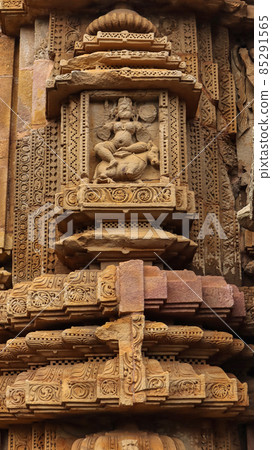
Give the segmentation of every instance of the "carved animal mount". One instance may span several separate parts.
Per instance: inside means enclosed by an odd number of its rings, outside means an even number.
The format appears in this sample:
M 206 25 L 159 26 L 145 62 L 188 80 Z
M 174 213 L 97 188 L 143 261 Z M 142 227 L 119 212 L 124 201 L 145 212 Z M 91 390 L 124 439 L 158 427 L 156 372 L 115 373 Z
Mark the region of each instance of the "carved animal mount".
M 99 182 L 126 181 L 133 181 L 142 182 L 141 178 L 149 162 L 153 166 L 159 166 L 159 151 L 157 147 L 150 142 L 147 146 L 148 150 L 139 154 L 131 154 L 123 148 L 115 153 L 116 163 L 114 166 L 110 167 L 106 161 L 101 161 L 96 168 L 94 179 L 95 182 Z

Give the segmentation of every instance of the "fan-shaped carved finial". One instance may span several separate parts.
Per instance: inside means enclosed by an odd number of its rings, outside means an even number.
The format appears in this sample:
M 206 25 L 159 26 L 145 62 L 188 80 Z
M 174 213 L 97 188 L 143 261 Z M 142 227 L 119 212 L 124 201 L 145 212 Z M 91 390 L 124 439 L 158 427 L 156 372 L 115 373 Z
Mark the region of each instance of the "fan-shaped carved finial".
M 145 33 L 153 32 L 156 33 L 157 31 L 156 27 L 147 19 L 141 16 L 136 12 L 130 9 L 124 4 L 119 4 L 116 9 L 111 11 L 105 15 L 101 16 L 90 23 L 86 29 L 86 33 L 92 35 L 96 34 L 99 31 L 114 31 L 116 32 L 126 30 L 130 32 Z

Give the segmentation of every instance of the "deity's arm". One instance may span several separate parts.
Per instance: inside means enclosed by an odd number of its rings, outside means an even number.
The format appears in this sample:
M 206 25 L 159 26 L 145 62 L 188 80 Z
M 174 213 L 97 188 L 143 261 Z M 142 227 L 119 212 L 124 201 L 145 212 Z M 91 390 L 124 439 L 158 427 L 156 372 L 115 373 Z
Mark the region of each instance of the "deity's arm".
M 103 126 L 99 127 L 97 131 L 97 136 L 104 141 L 108 140 L 110 137 L 113 130 L 114 122 L 106 122 Z

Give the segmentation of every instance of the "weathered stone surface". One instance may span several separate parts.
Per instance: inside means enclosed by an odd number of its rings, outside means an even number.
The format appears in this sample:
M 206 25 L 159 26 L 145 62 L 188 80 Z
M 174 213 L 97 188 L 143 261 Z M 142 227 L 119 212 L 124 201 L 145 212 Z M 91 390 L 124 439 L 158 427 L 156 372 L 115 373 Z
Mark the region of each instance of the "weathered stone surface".
M 230 309 L 234 304 L 231 286 L 227 284 L 223 277 L 213 276 L 203 276 L 202 279 L 202 284 L 203 302 L 201 308 L 206 310 L 211 308 L 216 310 L 221 307 L 222 308 Z
M 0 431 L 0 440 L 8 450 L 38 448 L 71 450 L 75 448 L 177 448 L 190 450 L 245 447 L 245 435 L 239 438 L 235 420 L 252 421 L 252 391 L 251 386 L 252 348 L 253 317 L 252 287 L 238 289 L 235 284 L 252 284 L 253 264 L 253 175 L 252 162 L 253 126 L 253 41 L 249 32 L 252 21 L 252 2 L 226 0 L 162 2 L 126 6 L 110 12 L 112 5 L 106 0 L 104 4 L 55 0 L 2 0 L 0 8 L 3 31 L 18 35 L 18 42 L 0 35 L 0 96 L 9 107 L 0 106 L 0 198 L 0 262 L 5 266 L 0 272 L 0 428 L 8 428 L 8 437 Z M 183 223 L 183 213 L 195 213 L 199 219 L 190 218 L 190 227 Z M 130 419 L 139 425 L 138 430 L 128 427 Z M 97 212 L 103 222 L 97 234 Z M 212 218 L 211 226 L 205 228 L 206 218 Z M 235 337 L 225 330 L 233 327 Z M 131 10 L 133 6 L 141 11 L 141 15 Z M 10 269 L 12 262 L 13 288 Z
M 167 272 L 167 277 L 168 293 L 167 304 L 175 304 L 181 303 L 186 304 L 190 307 L 190 304 L 202 304 L 202 292 L 201 279 L 192 272 L 187 270 L 183 271 L 179 271 Z
M 86 320 L 97 319 L 103 316 L 116 316 L 118 312 L 123 315 L 136 310 L 156 313 L 159 317 L 170 316 L 180 319 L 189 318 L 191 323 L 197 323 L 204 320 L 213 323 L 216 318 L 223 318 L 227 321 L 233 321 L 232 326 L 238 327 L 245 319 L 244 302 L 243 295 L 238 292 L 236 287 L 227 284 L 222 277 L 205 277 L 197 276 L 191 271 L 164 271 L 156 267 L 144 265 L 143 261 L 131 260 L 118 265 L 109 265 L 103 270 L 84 270 L 72 272 L 68 274 L 46 275 L 36 278 L 30 283 L 17 283 L 14 288 L 3 293 L 2 321 L 15 329 L 24 327 L 32 317 L 31 326 L 41 327 L 46 323 L 52 323 L 54 313 L 60 322 L 66 322 L 69 317 L 77 322 L 81 321 L 84 313 Z M 36 320 L 36 314 L 41 310 Z M 16 321 L 19 316 L 21 321 Z
M 1 97 L 0 106 L 0 196 L 1 200 L 0 205 L 0 254 L 2 253 L 4 259 L 5 252 L 9 247 L 7 240 L 7 217 L 9 213 L 8 188 L 9 173 L 11 172 L 11 164 L 9 154 L 11 128 L 12 102 L 12 90 L 14 66 L 13 68 L 15 43 L 13 38 L 10 38 L 4 35 L 0 31 L 0 99 Z
M 32 104 L 32 126 L 44 126 L 46 123 L 45 113 L 46 103 L 46 97 L 45 93 L 46 81 L 49 77 L 53 67 L 53 61 L 47 60 L 42 60 L 38 59 L 34 61 L 33 68 L 33 81 Z
M 157 267 L 148 266 L 144 266 L 144 289 L 145 305 L 149 301 L 157 299 L 167 299 L 167 277 L 166 273 L 162 271 Z
M 144 270 L 143 261 L 135 260 L 136 261 L 131 261 L 120 263 L 118 271 L 118 289 L 120 298 L 119 309 L 120 314 L 124 314 L 134 312 L 140 312 L 144 311 Z
M 247 205 L 239 211 L 237 213 L 237 217 L 242 227 L 252 231 L 254 230 L 254 223 L 252 215 L 252 212 L 250 204 Z
M 95 69 L 86 71 L 74 71 L 69 74 L 62 75 L 58 75 L 55 80 L 48 80 L 47 87 L 47 118 L 52 119 L 59 115 L 61 104 L 67 96 L 78 93 L 83 90 L 87 90 L 106 89 L 112 85 L 117 89 L 129 89 L 133 90 L 146 89 L 159 89 L 166 88 L 180 97 L 184 99 L 187 105 L 187 112 L 188 118 L 194 117 L 196 110 L 200 94 L 201 85 L 192 78 L 178 70 L 150 69 L 137 69 L 123 68 L 121 69 L 109 69 L 104 71 Z

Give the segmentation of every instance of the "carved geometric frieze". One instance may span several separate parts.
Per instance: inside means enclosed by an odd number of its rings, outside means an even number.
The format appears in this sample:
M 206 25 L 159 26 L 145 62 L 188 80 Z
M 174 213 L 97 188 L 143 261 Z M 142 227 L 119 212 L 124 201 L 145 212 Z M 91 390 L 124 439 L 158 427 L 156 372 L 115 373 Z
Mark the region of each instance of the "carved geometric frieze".
M 85 449 L 98 450 L 102 448 L 114 450 L 139 450 L 146 450 L 146 448 L 162 450 L 164 448 L 183 450 L 195 450 L 220 448 L 225 449 L 231 448 L 237 450 L 243 449 L 239 433 L 239 424 L 235 424 L 234 420 L 224 421 L 209 421 L 199 418 L 196 423 L 189 418 L 185 418 L 179 426 L 177 433 L 173 433 L 168 427 L 159 433 L 156 433 L 152 427 L 144 427 L 136 422 L 133 427 L 120 427 L 119 425 L 117 430 L 113 430 L 106 432 L 100 428 L 95 432 L 90 433 L 90 425 L 78 424 L 76 431 L 71 426 L 68 431 L 63 425 L 51 422 L 35 423 L 28 425 L 13 425 L 9 427 L 9 442 L 11 450 L 17 450 L 22 447 L 27 450 L 54 450 L 63 447 L 67 447 L 73 450 L 81 450 Z M 165 421 L 167 425 L 170 424 L 171 418 Z
M 219 88 L 220 96 L 219 101 L 218 108 L 222 115 L 225 122 L 226 129 L 229 134 L 237 133 L 237 123 L 236 114 L 237 116 L 236 107 L 236 101 L 235 86 L 233 76 L 230 71 L 223 70 L 219 70 Z
M 7 12 L 18 13 L 25 11 L 26 7 L 25 0 L 2 0 L 0 6 L 1 12 L 3 13 Z
M 219 99 L 219 92 L 218 71 L 218 65 L 214 63 L 206 62 L 202 62 L 201 65 L 201 80 L 203 84 L 204 89 L 205 89 L 212 100 L 214 100 L 218 101 Z
M 77 16 L 73 15 L 68 15 L 62 12 L 55 11 L 50 13 L 49 26 L 49 51 L 54 57 L 54 66 L 52 75 L 55 75 L 59 73 L 60 65 L 60 61 L 65 57 L 73 55 L 74 43 L 79 39 L 80 35 L 80 20 Z
M 202 94 L 200 100 L 200 104 L 201 116 L 200 120 L 202 125 L 205 126 L 211 127 L 216 129 L 216 109 L 214 105 L 211 102 L 209 98 L 204 91 Z
M 212 41 L 211 24 L 207 21 L 204 22 L 200 21 L 197 24 L 197 36 L 198 52 L 199 60 L 205 62 L 209 62 L 213 60 L 213 52 Z
M 149 51 L 171 51 L 171 43 L 167 41 L 167 37 L 155 37 L 154 32 L 146 33 L 138 33 L 126 31 L 115 32 L 111 31 L 111 32 L 98 31 L 96 35 L 84 34 L 82 41 L 75 42 L 75 56 L 82 54 L 90 53 L 96 51 L 108 50 L 109 48 L 133 50 L 133 49 Z
M 229 31 L 227 27 L 218 26 L 220 27 L 214 27 L 212 31 L 213 45 L 213 53 L 214 61 L 219 65 L 219 70 L 223 69 L 226 70 L 230 70 L 230 64 L 229 35 Z

